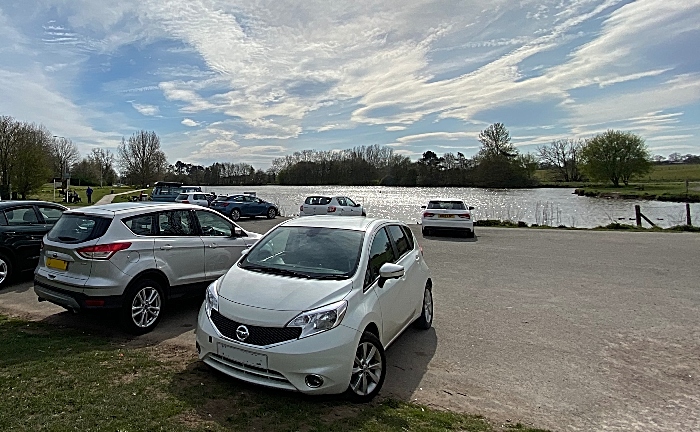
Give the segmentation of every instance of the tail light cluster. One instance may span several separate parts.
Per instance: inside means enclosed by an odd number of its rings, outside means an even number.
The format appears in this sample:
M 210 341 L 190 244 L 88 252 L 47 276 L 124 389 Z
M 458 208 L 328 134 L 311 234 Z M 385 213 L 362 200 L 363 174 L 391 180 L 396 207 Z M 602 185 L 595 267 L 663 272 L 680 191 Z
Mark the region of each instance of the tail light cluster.
M 303 211 L 304 206 L 302 205 L 300 205 L 300 212 L 304 212 Z
M 85 247 L 75 250 L 82 257 L 88 259 L 107 260 L 111 258 L 116 252 L 127 249 L 131 246 L 132 242 L 116 242 L 118 243 L 105 244 Z
M 189 200 L 185 200 L 181 201 L 181 203 L 188 204 L 190 203 Z
M 464 213 L 466 214 L 459 214 L 458 216 L 459 218 L 468 219 L 466 220 L 470 219 L 470 214 L 468 213 Z
M 424 212 L 423 215 L 423 217 L 431 217 L 435 216 L 435 213 L 428 212 Z
M 330 206 L 327 208 L 327 212 L 330 213 L 332 213 L 336 211 L 336 207 L 334 206 Z

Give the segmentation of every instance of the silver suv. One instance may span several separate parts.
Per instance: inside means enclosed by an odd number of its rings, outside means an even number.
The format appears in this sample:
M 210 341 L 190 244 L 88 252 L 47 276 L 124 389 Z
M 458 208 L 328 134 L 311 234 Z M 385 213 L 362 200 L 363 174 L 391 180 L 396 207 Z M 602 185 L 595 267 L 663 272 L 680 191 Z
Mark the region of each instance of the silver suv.
M 120 203 L 95 206 L 66 211 L 44 238 L 42 252 L 35 272 L 34 289 L 40 301 L 49 301 L 74 312 L 92 309 L 118 309 L 122 323 L 130 333 L 141 334 L 151 331 L 161 318 L 162 306 L 166 300 L 193 293 L 201 293 L 209 283 L 223 275 L 241 256 L 241 252 L 256 242 L 261 235 L 243 230 L 232 221 L 212 210 L 189 204 L 151 203 Z

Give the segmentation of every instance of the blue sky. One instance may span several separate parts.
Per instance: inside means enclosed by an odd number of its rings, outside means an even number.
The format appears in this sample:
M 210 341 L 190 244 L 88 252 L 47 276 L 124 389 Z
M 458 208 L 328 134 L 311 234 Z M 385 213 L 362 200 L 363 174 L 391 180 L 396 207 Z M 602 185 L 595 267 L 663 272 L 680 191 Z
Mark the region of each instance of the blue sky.
M 612 127 L 642 135 L 653 154 L 700 153 L 700 0 L 529 0 L 360 1 L 346 2 L 266 0 L 122 0 L 114 3 L 89 0 L 0 0 L 0 114 L 45 125 L 55 134 L 72 139 L 84 156 L 94 147 L 115 149 L 122 138 L 142 129 L 156 131 L 169 161 L 209 164 L 216 161 L 245 162 L 265 170 L 274 158 L 305 149 L 340 150 L 360 145 L 385 144 L 415 160 L 426 150 L 474 155 L 478 150 L 478 133 L 493 122 L 504 122 L 521 152 L 534 152 L 537 146 L 562 138 L 587 138 Z

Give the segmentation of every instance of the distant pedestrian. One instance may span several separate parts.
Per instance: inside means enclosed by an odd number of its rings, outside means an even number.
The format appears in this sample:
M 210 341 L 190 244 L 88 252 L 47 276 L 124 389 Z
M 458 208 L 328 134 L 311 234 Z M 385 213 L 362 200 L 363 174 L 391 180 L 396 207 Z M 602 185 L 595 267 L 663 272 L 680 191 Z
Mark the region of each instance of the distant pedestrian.
M 93 189 L 92 188 L 88 186 L 86 190 L 87 200 L 88 204 L 92 203 L 91 199 L 93 191 Z

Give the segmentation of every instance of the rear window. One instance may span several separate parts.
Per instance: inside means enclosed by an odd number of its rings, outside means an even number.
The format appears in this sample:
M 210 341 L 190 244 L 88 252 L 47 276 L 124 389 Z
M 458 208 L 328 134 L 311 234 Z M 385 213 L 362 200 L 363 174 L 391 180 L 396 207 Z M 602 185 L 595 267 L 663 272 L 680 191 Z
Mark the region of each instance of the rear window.
M 47 239 L 52 241 L 64 243 L 79 243 L 95 239 L 104 235 L 111 222 L 109 218 L 78 214 L 66 214 L 64 213 L 47 235 Z
M 430 201 L 427 207 L 429 209 L 457 210 L 466 210 L 464 203 L 460 201 Z
M 150 236 L 155 234 L 153 219 L 154 215 L 152 214 L 145 215 L 141 215 L 122 220 L 123 222 L 134 234 L 139 235 Z
M 331 198 L 327 197 L 317 196 L 313 196 L 311 197 L 307 197 L 305 201 L 305 204 L 310 205 L 326 205 L 330 203 L 331 199 Z

